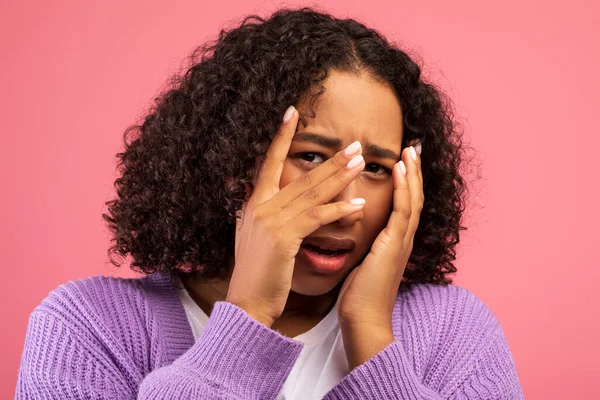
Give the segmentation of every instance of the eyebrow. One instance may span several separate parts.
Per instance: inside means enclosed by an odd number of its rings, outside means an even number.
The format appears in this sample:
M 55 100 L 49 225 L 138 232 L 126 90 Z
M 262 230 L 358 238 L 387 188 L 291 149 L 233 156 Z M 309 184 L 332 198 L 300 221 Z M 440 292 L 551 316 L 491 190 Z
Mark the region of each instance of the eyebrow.
M 325 136 L 309 132 L 303 132 L 301 133 L 297 133 L 292 140 L 304 143 L 311 143 L 330 148 L 339 151 L 342 146 L 342 140 Z M 363 146 L 366 153 L 378 158 L 394 160 L 392 161 L 396 162 L 400 160 L 400 156 L 395 152 L 370 143 L 367 143 Z

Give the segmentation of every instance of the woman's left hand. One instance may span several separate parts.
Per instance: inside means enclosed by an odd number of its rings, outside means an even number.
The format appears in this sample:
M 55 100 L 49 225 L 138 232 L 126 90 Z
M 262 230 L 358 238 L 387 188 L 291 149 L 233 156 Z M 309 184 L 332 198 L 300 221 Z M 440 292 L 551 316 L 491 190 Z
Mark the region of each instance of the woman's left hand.
M 423 183 L 420 156 L 412 146 L 404 149 L 401 156 L 402 160 L 395 165 L 392 173 L 394 185 L 393 200 L 393 209 L 387 225 L 378 236 L 371 247 L 370 252 L 361 264 L 353 269 L 347 277 L 340 291 L 336 305 L 347 358 L 351 369 L 363 363 L 394 341 L 392 330 L 392 313 L 401 280 L 413 247 L 413 240 L 419 221 L 424 202 Z M 402 172 L 400 162 L 406 166 L 406 176 Z

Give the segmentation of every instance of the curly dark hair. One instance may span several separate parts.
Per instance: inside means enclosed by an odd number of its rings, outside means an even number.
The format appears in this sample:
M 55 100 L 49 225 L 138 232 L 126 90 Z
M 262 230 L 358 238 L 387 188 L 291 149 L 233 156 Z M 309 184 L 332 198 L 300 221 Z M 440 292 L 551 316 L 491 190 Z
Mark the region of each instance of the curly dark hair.
M 223 277 L 227 274 L 224 267 L 234 252 L 236 212 L 241 209 L 246 197 L 245 186 L 251 187 L 256 173 L 256 157 L 264 155 L 287 107 L 298 102 L 306 92 L 312 96 L 311 105 L 324 90 L 322 83 L 331 69 L 342 72 L 365 72 L 394 88 L 403 112 L 404 133 L 402 148 L 417 138 L 422 142 L 422 166 L 425 200 L 411 254 L 400 289 L 409 290 L 412 283 L 452 284 L 446 275 L 455 272 L 455 247 L 459 241 L 460 224 L 465 205 L 466 182 L 459 172 L 464 146 L 448 98 L 432 84 L 422 81 L 420 67 L 408 55 L 377 32 L 352 19 L 338 19 L 326 13 L 305 7 L 300 9 L 279 9 L 266 20 L 256 15 L 246 16 L 240 25 L 230 30 L 222 29 L 217 40 L 198 47 L 189 58 L 190 66 L 172 79 L 171 85 L 160 94 L 142 122 L 127 129 L 124 135 L 125 151 L 117 154 L 120 176 L 115 182 L 118 198 L 107 202 L 110 215 L 103 214 L 113 235 L 108 253 L 112 263 L 121 266 L 112 256 L 132 255 L 131 269 L 143 273 L 165 272 L 172 277 L 185 275 L 209 279 Z M 128 137 L 133 133 L 136 137 L 128 144 Z M 225 182 L 232 177 L 231 186 Z

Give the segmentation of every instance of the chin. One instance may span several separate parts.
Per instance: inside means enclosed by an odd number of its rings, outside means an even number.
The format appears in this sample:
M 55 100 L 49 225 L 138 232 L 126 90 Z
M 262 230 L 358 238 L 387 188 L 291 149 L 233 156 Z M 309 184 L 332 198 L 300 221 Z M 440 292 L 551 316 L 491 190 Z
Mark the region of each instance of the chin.
M 329 292 L 337 285 L 338 281 L 332 281 L 329 279 L 321 277 L 314 277 L 310 280 L 303 280 L 299 282 L 292 281 L 291 291 L 292 291 L 298 294 L 309 296 L 317 296 L 322 295 Z
M 317 296 L 322 295 L 331 291 L 343 280 L 347 273 L 341 271 L 335 274 L 327 275 L 316 274 L 309 271 L 301 265 L 298 262 L 295 267 L 290 290 L 298 294 L 309 296 Z

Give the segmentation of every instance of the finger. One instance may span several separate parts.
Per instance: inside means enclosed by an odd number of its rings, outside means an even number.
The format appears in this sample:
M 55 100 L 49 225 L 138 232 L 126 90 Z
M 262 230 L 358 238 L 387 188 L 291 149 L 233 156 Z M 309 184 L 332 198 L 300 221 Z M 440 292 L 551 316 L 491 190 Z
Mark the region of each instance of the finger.
M 282 211 L 282 217 L 285 221 L 314 208 L 330 201 L 346 187 L 364 170 L 365 162 L 361 154 L 354 158 L 345 166 L 337 170 L 338 171 L 317 185 L 305 191 L 285 207 Z
M 263 165 L 258 173 L 255 186 L 254 192 L 251 198 L 252 202 L 259 204 L 271 198 L 279 189 L 279 184 L 285 160 L 287 157 L 295 132 L 299 115 L 297 110 L 291 105 L 286 112 L 284 117 L 289 117 L 289 120 L 282 122 L 271 143 L 267 151 Z
M 300 197 L 308 201 L 304 204 L 299 205 L 295 203 L 296 209 L 301 210 L 292 216 L 304 211 L 311 207 L 328 201 L 338 193 L 354 179 L 354 178 L 364 167 L 364 161 L 360 155 L 363 151 L 360 142 L 356 141 L 351 144 L 345 149 L 339 152 L 317 167 L 305 173 L 283 188 L 279 192 L 272 197 L 272 205 L 281 209 L 288 207 Z M 323 184 L 332 185 L 323 191 Z
M 340 303 L 340 299 L 342 299 L 344 295 L 345 292 L 351 284 L 358 271 L 359 266 L 355 266 L 345 278 L 339 293 L 338 292 L 338 297 L 336 303 L 336 308 L 339 312 Z
M 421 183 L 422 186 L 423 184 L 423 180 L 421 164 L 421 158 L 422 144 L 420 139 L 416 139 L 416 140 L 410 142 L 409 145 L 414 147 L 416 151 L 417 155 L 417 161 L 419 176 Z
M 408 232 L 411 244 L 414 239 L 414 236 L 418 226 L 424 202 L 424 198 L 421 167 L 421 160 L 416 151 L 411 150 L 411 155 L 410 162 L 407 173 L 410 188 L 411 198 L 411 210 L 412 208 L 411 218 L 409 224 Z
M 422 151 L 422 145 L 419 140 L 419 144 L 417 152 L 417 162 L 419 179 L 420 179 L 421 190 L 423 193 L 423 181 L 421 160 L 421 156 L 420 152 Z M 414 148 L 417 149 L 417 147 Z
M 422 182 L 420 176 L 420 160 L 417 153 L 412 146 L 407 149 L 407 156 L 405 156 L 407 172 L 406 177 L 405 177 L 409 187 L 410 199 L 409 205 L 410 209 L 410 216 L 407 229 L 404 235 L 405 244 L 412 246 L 412 242 L 419 222 L 424 200 Z
M 349 201 L 341 201 L 322 205 L 311 208 L 290 221 L 287 225 L 293 230 L 299 239 L 303 239 L 308 236 L 322 226 L 332 223 L 346 216 L 351 215 L 357 212 L 361 212 L 366 201 L 361 198 L 356 198 Z
M 408 173 L 405 160 L 408 158 L 408 147 L 401 154 L 402 160 L 395 164 L 392 172 L 394 185 L 393 200 L 393 209 L 386 228 L 388 234 L 394 242 L 403 244 L 406 233 L 408 230 L 410 219 L 412 214 L 411 203 L 411 196 L 408 178 L 404 171 Z M 397 245 L 394 247 L 401 247 Z

